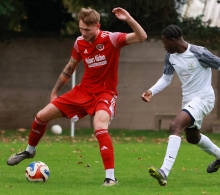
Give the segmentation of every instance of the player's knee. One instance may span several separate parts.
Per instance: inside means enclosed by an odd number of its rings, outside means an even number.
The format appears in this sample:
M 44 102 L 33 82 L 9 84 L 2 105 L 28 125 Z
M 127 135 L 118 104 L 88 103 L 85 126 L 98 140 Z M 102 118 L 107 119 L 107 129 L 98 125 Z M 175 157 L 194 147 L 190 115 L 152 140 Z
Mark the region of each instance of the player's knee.
M 96 130 L 103 129 L 108 129 L 108 125 L 106 124 L 102 124 L 104 123 L 100 124 L 94 125 L 94 132 L 95 134 Z
M 170 126 L 169 130 L 171 135 L 175 135 L 180 136 L 181 134 L 181 129 L 179 125 L 179 124 L 174 121 L 172 121 L 170 125 Z
M 109 120 L 110 119 L 101 117 L 97 118 L 97 116 L 94 120 L 94 131 L 101 129 L 108 129 L 109 124 Z
M 40 119 L 41 121 L 42 119 L 41 111 L 40 111 L 36 114 L 36 118 Z
M 41 109 L 36 115 L 36 118 L 40 120 L 41 121 L 47 122 L 51 121 L 47 119 L 49 118 L 45 116 L 47 115 L 45 115 L 44 112 L 43 113 Z

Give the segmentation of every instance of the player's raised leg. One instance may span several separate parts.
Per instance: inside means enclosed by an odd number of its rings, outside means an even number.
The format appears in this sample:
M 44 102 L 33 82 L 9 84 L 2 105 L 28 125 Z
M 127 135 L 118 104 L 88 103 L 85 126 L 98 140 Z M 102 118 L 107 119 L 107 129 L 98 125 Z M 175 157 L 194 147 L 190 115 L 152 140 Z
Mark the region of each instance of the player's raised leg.
M 215 157 L 217 159 L 208 165 L 210 166 L 207 167 L 207 172 L 210 173 L 217 172 L 220 166 L 220 148 L 216 145 L 206 136 L 202 134 L 201 133 L 201 138 L 198 144 L 196 145 L 199 147 L 204 151 L 209 154 Z
M 208 173 L 212 173 L 217 172 L 220 167 L 220 159 L 216 159 L 216 160 L 209 164 L 208 168 L 207 166 L 207 171 Z
M 207 101 L 209 99 L 204 98 L 195 98 L 185 106 L 185 110 L 186 108 L 190 110 L 190 112 L 196 120 L 194 122 L 194 128 L 190 127 L 192 128 L 185 129 L 186 139 L 188 143 L 194 144 L 208 154 L 213 156 L 216 160 L 209 164 L 207 168 L 207 173 L 212 173 L 218 171 L 218 170 L 220 166 L 220 148 L 216 145 L 205 135 L 201 134 L 199 130 L 201 127 L 203 119 L 207 114 L 204 113 L 210 113 L 212 110 L 214 106 L 214 99 L 210 99 L 211 100 Z
M 32 124 L 30 134 L 29 133 L 28 145 L 26 149 L 26 150 L 23 151 L 12 155 L 8 158 L 7 163 L 8 165 L 13 166 L 18 164 L 22 161 L 26 159 L 34 158 L 34 157 L 36 154 L 36 147 L 44 134 L 45 133 L 48 122 L 56 118 L 62 117 L 62 114 L 58 108 L 57 108 L 52 104 L 48 104 L 45 108 L 38 112 Z
M 220 148 L 216 145 L 206 136 L 200 133 L 199 130 L 195 129 L 185 129 L 186 137 L 188 143 L 194 144 L 210 155 L 211 155 L 216 158 L 216 160 L 209 164 L 207 168 L 207 172 L 210 173 L 217 172 L 220 166 Z

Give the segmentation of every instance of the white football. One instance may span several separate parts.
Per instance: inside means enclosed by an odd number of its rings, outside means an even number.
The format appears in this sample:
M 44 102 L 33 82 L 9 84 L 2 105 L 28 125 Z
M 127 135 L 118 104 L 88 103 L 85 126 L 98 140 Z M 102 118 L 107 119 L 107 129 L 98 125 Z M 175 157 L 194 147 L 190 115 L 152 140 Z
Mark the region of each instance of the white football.
M 45 182 L 49 179 L 50 173 L 49 167 L 43 162 L 39 161 L 35 161 L 31 163 L 27 166 L 25 174 L 26 178 L 29 182 Z
M 57 134 L 61 134 L 62 132 L 62 127 L 59 125 L 53 125 L 51 128 L 52 133 Z

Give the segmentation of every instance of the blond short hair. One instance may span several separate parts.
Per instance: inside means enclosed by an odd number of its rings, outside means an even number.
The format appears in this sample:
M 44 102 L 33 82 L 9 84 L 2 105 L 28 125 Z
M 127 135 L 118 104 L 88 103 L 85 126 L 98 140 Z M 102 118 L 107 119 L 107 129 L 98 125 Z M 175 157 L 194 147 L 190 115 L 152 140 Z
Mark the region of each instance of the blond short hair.
M 93 9 L 89 7 L 87 8 L 81 8 L 81 9 L 78 15 L 78 19 L 79 21 L 82 20 L 85 24 L 89 26 L 90 25 L 92 25 L 100 22 L 100 14 L 96 11 Z

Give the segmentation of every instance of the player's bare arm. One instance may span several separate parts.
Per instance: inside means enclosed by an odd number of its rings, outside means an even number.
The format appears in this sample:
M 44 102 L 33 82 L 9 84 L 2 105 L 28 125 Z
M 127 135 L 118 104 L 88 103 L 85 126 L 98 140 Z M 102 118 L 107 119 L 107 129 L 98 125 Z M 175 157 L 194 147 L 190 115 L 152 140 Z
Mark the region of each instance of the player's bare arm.
M 127 44 L 130 44 L 140 42 L 144 42 L 146 40 L 147 36 L 146 32 L 144 30 L 134 19 L 127 11 L 122 8 L 118 7 L 119 8 L 114 8 L 112 11 L 118 19 L 119 19 L 128 23 L 128 25 L 132 28 L 134 32 L 132 33 L 127 34 L 126 40 Z
M 143 93 L 141 97 L 143 101 L 148 102 L 150 102 L 150 100 L 152 96 L 152 92 L 149 90 L 147 90 L 147 91 Z
M 63 70 L 58 79 L 52 91 L 51 96 L 51 101 L 57 97 L 57 94 L 61 88 L 62 88 L 64 84 L 68 82 L 75 70 L 77 65 L 78 65 L 78 61 L 77 61 L 73 58 L 71 57 L 70 61 L 68 63 Z

